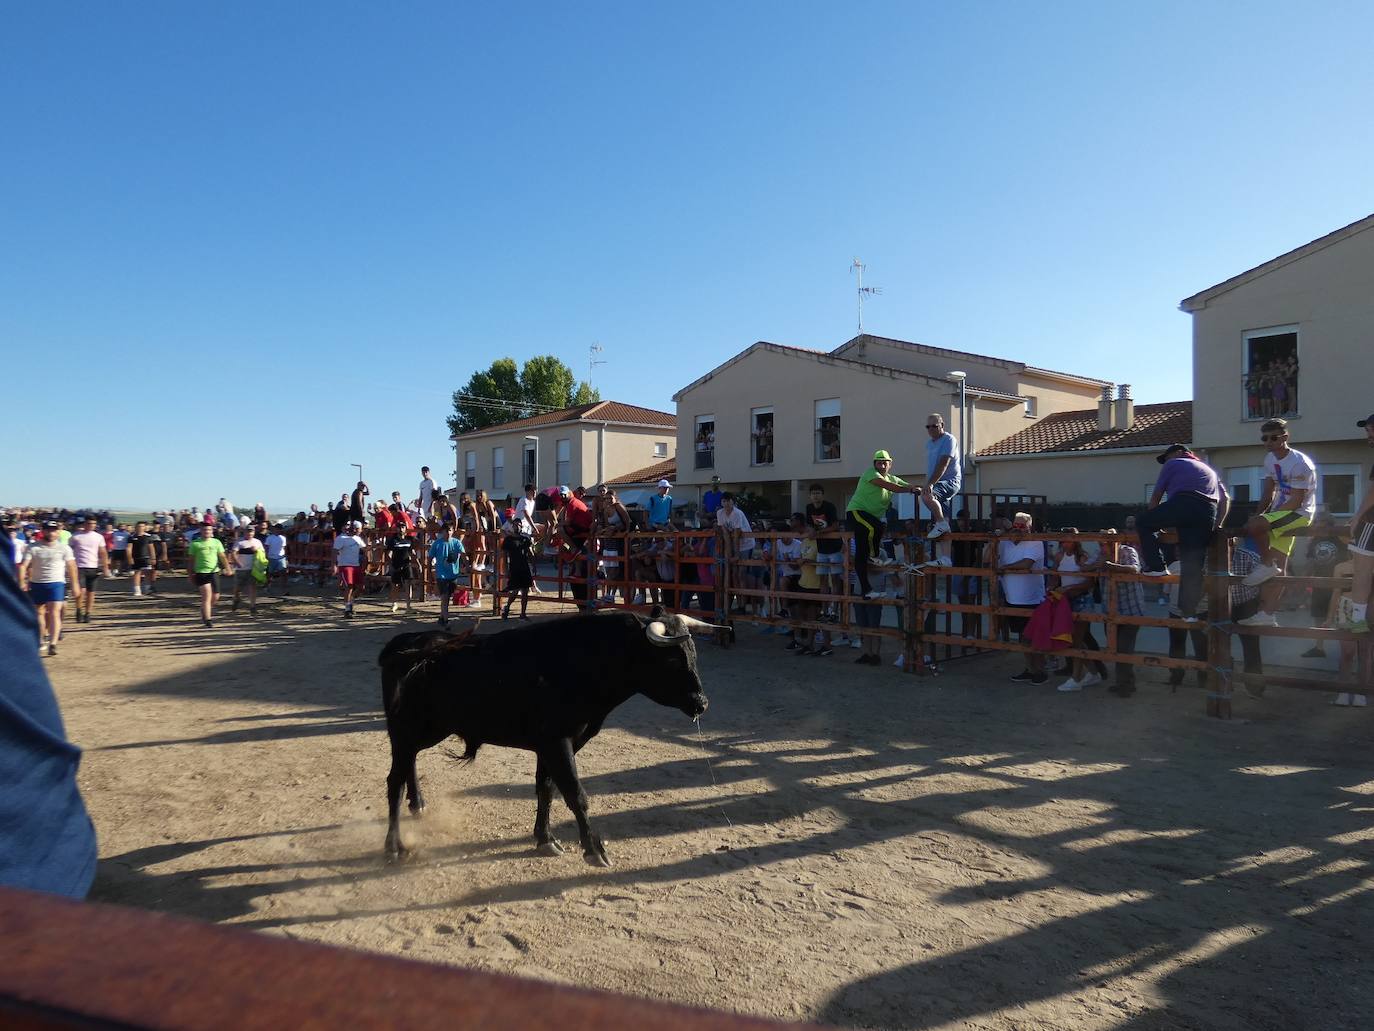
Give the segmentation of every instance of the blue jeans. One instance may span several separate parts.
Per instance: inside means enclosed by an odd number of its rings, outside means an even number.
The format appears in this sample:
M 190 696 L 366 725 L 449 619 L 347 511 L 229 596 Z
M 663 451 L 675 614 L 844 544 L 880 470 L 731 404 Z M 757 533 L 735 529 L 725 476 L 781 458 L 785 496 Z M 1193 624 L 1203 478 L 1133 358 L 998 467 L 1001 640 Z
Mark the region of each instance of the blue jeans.
M 1179 539 L 1180 583 L 1177 601 L 1179 610 L 1185 615 L 1195 615 L 1202 592 L 1203 571 L 1207 548 L 1215 527 L 1217 506 L 1215 501 L 1193 493 L 1182 493 L 1137 517 L 1137 530 L 1140 540 L 1140 553 L 1143 570 L 1164 571 L 1165 562 L 1157 537 L 1157 530 L 1175 528 Z

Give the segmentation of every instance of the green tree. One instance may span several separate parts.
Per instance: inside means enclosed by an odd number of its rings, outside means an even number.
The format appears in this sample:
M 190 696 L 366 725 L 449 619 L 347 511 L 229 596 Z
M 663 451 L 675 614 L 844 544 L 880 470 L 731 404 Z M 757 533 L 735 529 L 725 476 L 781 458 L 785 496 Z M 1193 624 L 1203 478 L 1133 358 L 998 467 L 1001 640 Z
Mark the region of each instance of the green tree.
M 465 386 L 453 394 L 453 413 L 446 419 L 451 434 L 461 434 L 521 418 L 549 408 L 561 408 L 600 401 L 599 392 L 585 382 L 578 382 L 570 368 L 553 355 L 530 358 L 519 369 L 512 358 L 497 359 L 487 370 L 474 372 Z

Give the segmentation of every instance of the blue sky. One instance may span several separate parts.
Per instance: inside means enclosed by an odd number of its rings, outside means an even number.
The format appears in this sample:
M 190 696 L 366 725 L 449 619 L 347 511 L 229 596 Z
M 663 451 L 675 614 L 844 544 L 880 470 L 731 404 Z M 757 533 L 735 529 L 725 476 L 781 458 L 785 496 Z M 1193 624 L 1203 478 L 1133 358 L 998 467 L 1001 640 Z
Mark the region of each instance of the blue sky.
M 0 16 L 0 240 L 0 334 L 11 371 L 9 447 L 0 459 L 0 502 L 200 506 L 221 496 L 288 509 L 339 495 L 361 461 L 375 490 L 413 489 L 421 463 L 452 471 L 444 420 L 450 392 L 495 357 L 556 353 L 585 377 L 589 344 L 605 348 L 594 380 L 604 396 L 671 410 L 671 393 L 757 339 L 829 349 L 855 333 L 854 281 L 845 269 L 857 254 L 884 292 L 865 307 L 868 331 L 1130 382 L 1141 402 L 1189 397 L 1189 319 L 1175 309 L 1180 298 L 1374 211 L 1370 188 L 1373 13 L 1367 5 L 1215 4 L 760 4 L 8 4 Z

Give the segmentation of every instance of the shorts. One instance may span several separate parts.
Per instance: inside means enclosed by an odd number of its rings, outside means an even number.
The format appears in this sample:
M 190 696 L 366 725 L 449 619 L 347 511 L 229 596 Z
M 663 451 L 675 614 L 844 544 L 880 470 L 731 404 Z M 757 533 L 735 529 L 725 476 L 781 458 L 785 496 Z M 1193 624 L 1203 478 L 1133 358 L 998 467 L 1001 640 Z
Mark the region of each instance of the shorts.
M 390 575 L 392 585 L 400 585 L 408 582 L 412 579 L 411 570 L 408 567 L 399 569 L 393 568 Z
M 78 579 L 83 591 L 92 591 L 102 575 L 101 570 L 97 569 L 81 568 L 78 571 Z
M 255 583 L 252 573 L 252 568 L 248 569 L 235 569 L 235 580 L 236 588 L 242 588 Z
M 932 497 L 941 502 L 942 506 L 959 492 L 959 485 L 952 480 L 945 479 L 930 485 L 929 489 Z
M 65 600 L 66 592 L 66 585 L 65 581 L 49 583 L 41 583 L 31 582 L 29 586 L 29 594 L 35 606 L 47 603 L 60 603 Z
M 1038 607 L 1039 603 L 1031 604 L 1019 604 L 1007 603 L 1006 607 L 1025 610 L 1027 614 L 1023 616 L 1006 616 L 1007 624 L 1010 631 L 1018 636 L 1022 635 L 1032 612 Z
M 345 587 L 362 587 L 364 582 L 364 571 L 362 566 L 338 566 L 338 579 Z
M 818 552 L 816 558 L 816 571 L 819 576 L 836 575 L 842 575 L 844 570 L 843 551 L 836 551 L 831 553 L 824 553 Z
M 1293 534 L 1311 524 L 1311 517 L 1303 513 L 1295 511 L 1270 511 L 1262 514 L 1262 518 L 1269 522 L 1270 538 L 1270 547 L 1291 556 L 1296 540 Z
M 438 578 L 436 582 L 438 592 L 441 597 L 450 597 L 457 588 L 458 581 L 455 579 L 448 579 Z
M 126 561 L 128 554 L 127 548 L 110 551 L 110 556 L 112 560 Z
M 268 559 L 268 570 L 270 574 L 285 573 L 288 569 L 288 561 L 284 558 L 278 559 Z
M 197 586 L 211 585 L 217 589 L 217 572 L 211 572 L 205 573 L 199 572 L 192 573 L 192 579 Z
M 1374 557 L 1374 521 L 1363 521 L 1355 529 L 1348 549 L 1351 553 L 1365 556 Z
M 132 568 L 136 571 L 143 572 L 151 572 L 154 568 L 153 560 L 150 558 L 146 558 L 135 561 Z
M 1086 592 L 1086 593 L 1075 595 L 1068 598 L 1071 611 L 1075 613 L 1092 611 L 1094 603 L 1092 592 Z

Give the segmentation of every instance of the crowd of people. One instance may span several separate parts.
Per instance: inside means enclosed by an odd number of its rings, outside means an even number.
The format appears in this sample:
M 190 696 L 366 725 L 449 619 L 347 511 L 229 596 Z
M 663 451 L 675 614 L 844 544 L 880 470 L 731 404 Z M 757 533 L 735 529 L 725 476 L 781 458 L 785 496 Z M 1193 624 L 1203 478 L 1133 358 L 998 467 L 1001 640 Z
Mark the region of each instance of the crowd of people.
M 1291 354 L 1286 357 L 1255 362 L 1244 378 L 1247 408 L 1247 416 L 1252 419 L 1281 417 L 1297 413 L 1298 374 L 1299 368 L 1296 354 Z

